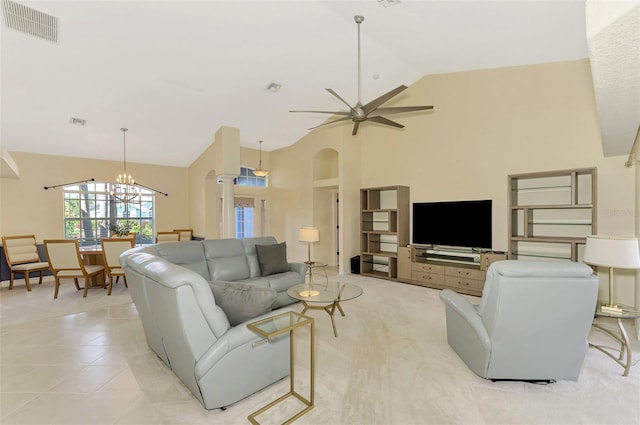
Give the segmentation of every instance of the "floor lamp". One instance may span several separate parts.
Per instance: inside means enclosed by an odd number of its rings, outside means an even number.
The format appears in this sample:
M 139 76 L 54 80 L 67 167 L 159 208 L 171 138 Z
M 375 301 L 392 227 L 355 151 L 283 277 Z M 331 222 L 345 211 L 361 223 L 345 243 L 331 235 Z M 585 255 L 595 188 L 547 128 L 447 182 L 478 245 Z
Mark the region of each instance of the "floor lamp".
M 320 240 L 318 227 L 302 227 L 299 232 L 299 241 L 308 243 L 308 259 L 305 263 L 310 268 L 309 270 L 311 271 L 311 267 L 314 263 L 311 259 L 311 244 Z M 307 297 L 314 296 L 319 294 L 319 291 L 313 290 L 312 285 L 313 285 L 311 272 L 309 274 L 309 281 L 310 289 L 300 292 L 300 296 Z
M 608 303 L 601 306 L 602 312 L 617 313 L 623 313 L 623 308 L 615 304 L 614 296 L 613 277 L 613 268 L 636 269 L 640 268 L 640 253 L 637 238 L 628 238 L 609 236 L 587 236 L 584 254 L 582 262 L 596 266 L 609 267 L 609 299 Z

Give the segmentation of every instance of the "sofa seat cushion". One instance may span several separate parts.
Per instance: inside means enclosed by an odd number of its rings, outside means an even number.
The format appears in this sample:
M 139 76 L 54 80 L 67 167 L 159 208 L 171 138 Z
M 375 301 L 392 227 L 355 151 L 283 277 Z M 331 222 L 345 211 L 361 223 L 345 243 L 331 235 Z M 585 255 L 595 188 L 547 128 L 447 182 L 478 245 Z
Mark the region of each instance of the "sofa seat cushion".
M 286 243 L 282 241 L 282 243 L 270 245 L 255 245 L 256 250 L 262 276 L 269 276 L 273 274 L 285 272 L 289 270 L 289 267 L 286 255 Z
M 271 288 L 279 292 L 285 292 L 291 287 L 305 282 L 301 280 L 300 274 L 290 271 L 283 273 L 274 274 L 265 278 L 268 279 L 270 288 Z
M 239 324 L 268 312 L 271 310 L 271 306 L 277 297 L 277 293 L 274 289 L 236 282 L 217 281 L 209 282 L 216 303 L 225 313 L 231 325 L 235 326 Z

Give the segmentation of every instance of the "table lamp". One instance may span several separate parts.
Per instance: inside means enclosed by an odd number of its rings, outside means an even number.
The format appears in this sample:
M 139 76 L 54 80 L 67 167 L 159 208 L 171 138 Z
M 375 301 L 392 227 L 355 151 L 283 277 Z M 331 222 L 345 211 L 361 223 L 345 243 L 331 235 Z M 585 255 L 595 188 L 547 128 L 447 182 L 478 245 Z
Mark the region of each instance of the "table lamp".
M 299 232 L 299 241 L 303 242 L 307 242 L 308 246 L 308 260 L 304 263 L 310 266 L 315 263 L 311 260 L 311 244 L 320 240 L 319 235 L 319 227 L 302 227 Z M 304 297 L 309 297 L 314 296 L 319 294 L 319 291 L 313 290 L 312 286 L 313 284 L 311 274 L 309 277 L 309 289 L 300 292 L 300 295 Z
M 592 236 L 586 237 L 586 245 L 582 262 L 596 266 L 609 267 L 609 299 L 608 303 L 601 306 L 602 312 L 617 313 L 622 313 L 624 309 L 615 304 L 614 298 L 613 279 L 613 268 L 636 269 L 640 268 L 640 253 L 637 238 L 629 238 L 610 236 Z
M 311 254 L 311 243 L 319 242 L 320 238 L 319 237 L 319 227 L 302 227 L 299 232 L 299 241 L 303 242 L 307 242 L 308 246 L 308 261 L 304 263 L 310 265 L 314 263 L 311 259 L 310 252 Z

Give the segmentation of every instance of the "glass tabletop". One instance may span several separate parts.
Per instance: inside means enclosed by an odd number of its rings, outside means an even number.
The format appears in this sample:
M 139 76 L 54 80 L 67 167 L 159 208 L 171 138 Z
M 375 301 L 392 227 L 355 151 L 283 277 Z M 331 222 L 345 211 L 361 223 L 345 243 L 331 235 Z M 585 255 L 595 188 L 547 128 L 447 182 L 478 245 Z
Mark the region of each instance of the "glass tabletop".
M 614 318 L 631 319 L 640 317 L 640 312 L 632 307 L 624 305 L 618 305 L 618 307 L 622 308 L 622 312 L 606 311 L 602 311 L 601 306 L 608 303 L 603 301 L 598 301 L 595 315 L 598 317 L 607 317 Z
M 341 282 L 328 282 L 326 283 L 300 284 L 288 289 L 287 294 L 296 299 L 307 302 L 313 302 L 332 303 L 337 300 L 339 294 L 340 296 L 340 301 L 344 301 L 353 299 L 359 297 L 363 292 L 362 288 L 354 284 Z
M 265 337 L 270 338 L 289 331 L 298 327 L 313 324 L 313 319 L 296 312 L 290 311 L 284 313 L 254 322 L 247 324 L 247 327 L 251 330 Z

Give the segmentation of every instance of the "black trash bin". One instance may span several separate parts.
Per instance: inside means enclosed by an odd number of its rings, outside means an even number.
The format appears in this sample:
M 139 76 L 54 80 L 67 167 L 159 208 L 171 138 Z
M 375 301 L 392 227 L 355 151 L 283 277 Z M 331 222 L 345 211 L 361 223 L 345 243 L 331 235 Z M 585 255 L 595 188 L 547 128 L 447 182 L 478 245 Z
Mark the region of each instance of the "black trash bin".
M 360 274 L 360 256 L 358 255 L 359 256 L 355 256 L 350 259 L 351 263 L 351 273 L 354 274 Z

